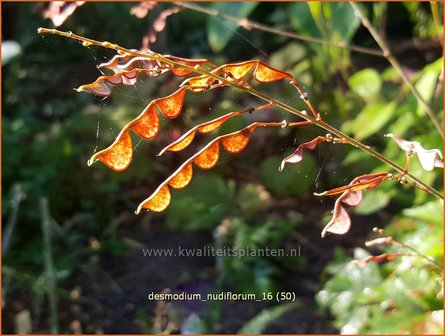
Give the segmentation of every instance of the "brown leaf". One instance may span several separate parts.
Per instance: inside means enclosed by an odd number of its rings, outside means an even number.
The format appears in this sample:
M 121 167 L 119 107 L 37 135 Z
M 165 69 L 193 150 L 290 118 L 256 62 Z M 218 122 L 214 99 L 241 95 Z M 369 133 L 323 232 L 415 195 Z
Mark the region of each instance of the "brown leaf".
M 133 151 L 131 136 L 127 127 L 125 127 L 120 133 L 115 140 L 112 145 L 107 148 L 96 153 L 92 156 L 88 162 L 89 166 L 97 160 L 101 161 L 103 163 L 110 168 L 115 171 L 122 171 L 126 169 L 132 161 Z
M 240 131 L 235 132 L 230 135 L 222 136 L 221 141 L 223 146 L 226 151 L 231 154 L 238 153 L 244 149 L 247 145 L 250 139 L 250 137 L 258 125 L 252 124 Z
M 282 171 L 286 163 L 298 163 L 302 161 L 303 159 L 303 149 L 307 148 L 308 149 L 313 150 L 319 142 L 321 142 L 326 141 L 326 137 L 322 136 L 319 136 L 308 142 L 302 144 L 298 146 L 296 150 L 290 155 L 284 159 L 282 161 L 280 166 L 278 170 Z
M 240 112 L 231 112 L 227 114 L 209 121 L 205 122 L 194 127 L 180 137 L 176 140 L 164 148 L 158 155 L 162 155 L 166 151 L 174 151 L 172 152 L 180 151 L 187 147 L 193 140 L 196 134 L 196 131 L 199 131 L 201 133 L 208 133 L 222 125 L 225 122 L 232 117 L 240 114 Z
M 426 172 L 427 171 L 431 171 L 435 168 L 444 168 L 444 163 L 442 160 L 442 152 L 438 149 L 425 149 L 419 142 L 415 141 L 410 141 L 402 139 L 392 134 L 386 134 L 385 137 L 391 137 L 401 149 L 405 151 L 408 155 L 417 154 L 419 161 Z
M 359 260 L 354 260 L 353 262 L 361 267 L 365 267 L 368 263 L 372 261 L 373 262 L 379 263 L 392 261 L 398 258 L 406 256 L 412 256 L 411 254 L 397 253 L 393 253 L 391 254 L 390 254 L 371 255 Z
M 152 101 L 137 118 L 130 122 L 129 126 L 136 134 L 145 139 L 149 140 L 155 137 L 159 132 L 160 128 L 160 124 L 159 120 L 154 103 Z
M 161 212 L 167 208 L 169 204 L 171 199 L 171 195 L 168 186 L 164 184 L 159 187 L 152 195 L 141 203 L 136 211 L 136 215 L 143 209 L 155 212 Z
M 53 1 L 48 4 L 48 8 L 43 12 L 43 17 L 51 19 L 55 27 L 57 27 L 63 24 L 64 21 L 73 14 L 76 9 L 81 6 L 86 2 L 84 1 L 77 1 L 73 2 L 63 1 Z
M 283 79 L 287 77 L 291 78 L 292 76 L 291 75 L 287 73 L 274 68 L 263 63 L 259 62 L 256 69 L 255 70 L 254 74 L 254 78 L 258 81 L 262 83 L 267 83 L 277 81 Z
M 195 157 L 193 161 L 196 165 L 202 169 L 210 169 L 214 167 L 218 161 L 219 157 L 220 148 L 219 145 L 219 141 L 214 141 L 204 150 L 196 157 Z
M 335 203 L 332 219 L 326 225 L 323 230 L 321 234 L 322 237 L 325 237 L 326 233 L 328 232 L 336 234 L 344 234 L 348 232 L 352 223 L 348 214 L 344 208 L 341 203 L 341 199 L 339 197 Z
M 182 87 L 167 97 L 156 99 L 156 104 L 159 108 L 162 114 L 168 118 L 171 119 L 175 118 L 179 115 L 182 110 L 185 94 L 187 87 Z
M 182 86 L 186 84 L 188 84 L 191 89 L 195 92 L 201 92 L 206 90 L 210 88 L 210 84 L 211 86 L 215 81 L 216 80 L 206 75 L 202 75 L 200 76 L 191 77 L 185 80 L 181 85 Z
M 168 184 L 172 187 L 176 189 L 181 189 L 187 186 L 190 182 L 192 178 L 193 172 L 192 163 L 190 162 L 185 165 L 180 171 L 169 180 Z
M 198 65 L 200 66 L 207 65 L 211 67 L 215 67 L 215 65 L 206 59 L 188 59 L 169 55 L 165 55 L 163 56 L 175 62 L 194 67 Z M 193 70 L 190 70 L 182 68 L 172 68 L 171 70 L 174 75 L 180 77 L 186 76 L 194 72 Z
M 389 179 L 388 173 L 384 172 L 380 173 L 376 173 L 363 175 L 356 178 L 348 185 L 335 188 L 325 191 L 321 193 L 315 193 L 316 196 L 320 196 L 337 195 L 342 193 L 346 191 L 356 192 L 362 190 L 370 190 L 376 188 L 379 184 L 385 180 Z
M 153 23 L 147 35 L 145 35 L 143 39 L 142 50 L 149 50 L 150 44 L 156 42 L 158 34 L 164 30 L 166 26 L 168 16 L 175 14 L 181 11 L 181 7 L 173 7 L 162 11 Z
M 167 150 L 175 152 L 180 151 L 187 147 L 193 140 L 195 136 L 196 132 L 196 131 L 193 129 L 186 133 L 171 144 L 162 150 L 158 155 L 161 155 Z
M 246 62 L 245 62 L 234 64 L 227 65 L 222 68 L 223 71 L 228 74 L 232 77 L 238 80 L 242 78 L 254 67 L 257 62 L 258 61 L 248 61 Z
M 229 113 L 224 115 L 207 122 L 201 124 L 197 126 L 198 130 L 202 133 L 206 133 L 210 132 L 219 127 L 228 120 L 234 116 L 235 116 L 240 114 L 240 112 L 231 112 Z
M 144 1 L 137 4 L 139 5 L 133 6 L 130 10 L 130 14 L 134 15 L 135 16 L 139 19 L 143 19 L 147 16 L 148 12 L 156 7 L 157 3 L 156 1 Z

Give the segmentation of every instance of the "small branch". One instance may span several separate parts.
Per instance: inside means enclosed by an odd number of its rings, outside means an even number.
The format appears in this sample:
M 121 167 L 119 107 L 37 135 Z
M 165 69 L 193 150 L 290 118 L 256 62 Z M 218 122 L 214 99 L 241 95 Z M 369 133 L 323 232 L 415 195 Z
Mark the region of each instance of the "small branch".
M 49 213 L 48 199 L 43 197 L 40 201 L 41 223 L 41 227 L 43 235 L 44 257 L 45 276 L 49 305 L 50 323 L 51 333 L 58 334 L 58 315 L 57 304 L 58 300 L 57 295 L 57 278 L 53 260 L 53 256 L 51 240 L 51 219 Z
M 151 51 L 147 53 L 127 49 L 115 44 L 108 42 L 101 42 L 81 36 L 75 34 L 71 32 L 65 32 L 53 29 L 39 28 L 38 31 L 39 34 L 52 34 L 67 37 L 81 42 L 88 45 L 94 45 L 114 50 L 121 54 L 138 57 L 142 57 L 158 61 L 169 65 L 173 67 L 190 70 L 213 79 L 228 86 L 250 94 L 257 97 L 305 120 L 325 130 L 339 138 L 343 139 L 347 143 L 362 150 L 386 164 L 413 181 L 418 185 L 436 197 L 443 200 L 444 196 L 432 187 L 426 184 L 410 173 L 405 173 L 404 168 L 379 153 L 370 147 L 365 145 L 323 121 L 311 116 L 306 113 L 268 96 L 250 86 L 245 86 L 229 80 L 204 69 L 200 66 L 191 66 L 178 62 L 172 60 Z M 308 97 L 302 97 L 307 102 L 309 101 Z
M 13 190 L 14 194 L 12 202 L 12 212 L 8 220 L 8 223 L 5 230 L 2 242 L 2 250 L 4 256 L 9 249 L 11 241 L 12 235 L 14 231 L 16 225 L 18 212 L 21 201 L 25 198 L 25 193 L 21 190 L 20 185 L 14 185 Z
M 385 57 L 388 61 L 393 67 L 417 99 L 417 100 L 423 107 L 438 131 L 442 138 L 444 138 L 443 127 L 437 118 L 429 105 L 410 81 L 405 74 L 401 66 L 397 60 L 391 52 L 386 42 L 380 34 L 376 30 L 360 9 L 360 7 L 355 2 L 350 2 L 350 4 L 355 11 L 356 15 L 361 19 L 362 25 L 366 27 L 374 39 L 382 50 Z
M 206 8 L 190 2 L 174 2 L 175 5 L 212 16 L 221 18 L 234 23 L 239 26 L 247 30 L 255 29 L 286 37 L 311 43 L 320 44 L 342 49 L 353 51 L 359 53 L 381 57 L 385 57 L 381 51 L 369 48 L 352 45 L 347 45 L 343 43 L 334 43 L 326 40 L 300 35 L 289 31 L 285 31 L 249 20 L 246 18 L 241 19 L 236 17 L 221 13 L 218 11 Z

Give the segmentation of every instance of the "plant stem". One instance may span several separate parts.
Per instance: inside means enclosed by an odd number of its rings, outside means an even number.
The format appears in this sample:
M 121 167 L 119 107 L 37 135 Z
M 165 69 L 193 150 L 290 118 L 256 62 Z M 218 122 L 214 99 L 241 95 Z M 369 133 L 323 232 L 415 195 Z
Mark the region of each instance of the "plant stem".
M 418 101 L 423 107 L 438 131 L 442 138 L 444 138 L 443 127 L 437 118 L 429 105 L 421 95 L 414 85 L 410 81 L 405 74 L 401 66 L 397 60 L 391 52 L 384 38 L 381 36 L 362 12 L 357 4 L 351 1 L 350 4 L 353 8 L 360 19 L 362 23 L 368 30 L 374 39 L 382 50 L 385 57 L 388 61 L 393 67 L 411 91 Z
M 248 93 L 273 104 L 301 118 L 306 120 L 344 140 L 351 145 L 356 147 L 369 154 L 401 173 L 413 181 L 418 185 L 436 197 L 443 200 L 443 195 L 433 188 L 424 183 L 410 173 L 405 171 L 402 167 L 369 147 L 350 137 L 334 127 L 299 110 L 266 95 L 249 86 L 245 86 L 229 80 L 204 69 L 199 66 L 191 66 L 174 61 L 154 52 L 147 53 L 130 50 L 108 42 L 101 42 L 80 36 L 70 32 L 64 32 L 53 29 L 39 28 L 38 31 L 41 34 L 45 33 L 59 35 L 83 42 L 83 44 L 100 46 L 115 50 L 120 53 L 138 57 L 143 57 L 159 61 L 174 67 L 192 70 L 200 74 L 205 75 L 227 85 Z
M 369 48 L 351 45 L 347 45 L 341 42 L 340 43 L 336 43 L 317 38 L 300 35 L 289 31 L 285 31 L 249 20 L 246 18 L 239 18 L 225 14 L 215 10 L 203 7 L 193 3 L 185 2 L 174 2 L 175 5 L 212 16 L 221 18 L 234 23 L 239 26 L 247 30 L 255 29 L 286 37 L 311 43 L 326 45 L 337 48 L 350 50 L 356 52 L 381 57 L 385 57 L 381 51 Z
M 12 235 L 14 231 L 16 225 L 18 212 L 21 201 L 26 197 L 24 193 L 21 189 L 19 184 L 13 186 L 13 194 L 14 194 L 12 202 L 12 212 L 8 220 L 8 224 L 7 225 L 3 236 L 2 245 L 2 250 L 4 256 L 6 254 L 10 246 Z
M 40 201 L 41 221 L 41 226 L 43 235 L 44 257 L 45 274 L 49 304 L 50 322 L 51 333 L 58 334 L 58 315 L 57 304 L 58 300 L 57 295 L 57 278 L 53 260 L 53 256 L 51 240 L 51 219 L 49 213 L 48 199 L 43 197 Z

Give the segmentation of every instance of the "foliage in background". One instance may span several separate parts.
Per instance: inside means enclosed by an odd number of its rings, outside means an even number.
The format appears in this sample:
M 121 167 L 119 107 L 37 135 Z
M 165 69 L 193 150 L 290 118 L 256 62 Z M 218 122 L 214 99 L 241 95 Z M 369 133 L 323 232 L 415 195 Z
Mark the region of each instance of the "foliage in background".
M 6 297 L 24 291 L 32 296 L 34 318 L 43 318 L 46 283 L 42 250 L 43 242 L 38 225 L 40 218 L 38 206 L 41 197 L 49 196 L 51 216 L 55 218 L 53 252 L 59 287 L 71 286 L 73 274 L 88 267 L 95 271 L 103 271 L 90 258 L 103 253 L 126 253 L 128 249 L 119 230 L 119 214 L 135 207 L 142 192 L 154 186 L 168 172 L 151 160 L 159 148 L 141 142 L 132 169 L 123 174 L 111 174 L 104 169 L 82 169 L 95 147 L 111 143 L 119 129 L 145 106 L 150 97 L 162 96 L 171 91 L 171 86 L 145 80 L 137 84 L 138 95 L 124 88 L 107 101 L 101 101 L 86 94 L 74 95 L 71 89 L 98 76 L 93 59 L 107 60 L 107 54 L 55 39 L 35 38 L 36 27 L 43 25 L 32 4 L 19 4 L 15 9 L 14 33 L 8 33 L 19 45 L 3 68 L 3 153 L 12 153 L 3 157 L 3 200 L 13 198 L 13 185 L 19 183 L 27 196 L 20 209 L 10 251 L 4 257 L 4 273 L 7 285 Z M 424 112 L 392 68 L 372 58 L 361 60 L 359 55 L 324 45 L 308 44 L 254 30 L 246 31 L 201 13 L 188 11 L 169 17 L 167 28 L 152 48 L 157 51 L 184 56 L 205 57 L 220 63 L 269 56 L 269 63 L 293 74 L 299 79 L 327 121 L 376 148 L 403 165 L 405 156 L 396 145 L 380 136 L 390 132 L 422 143 L 428 148 L 442 148 L 442 140 L 433 130 Z M 235 246 L 277 246 L 290 230 L 322 225 L 279 216 L 267 218 L 255 214 L 263 208 L 274 210 L 274 201 L 293 199 L 292 206 L 308 201 L 309 194 L 328 185 L 341 184 L 359 174 L 384 169 L 377 162 L 366 159 L 361 151 L 326 144 L 314 153 L 307 153 L 303 164 L 277 173 L 279 161 L 270 147 L 280 148 L 282 158 L 295 144 L 313 134 L 305 129 L 294 132 L 284 129 L 276 133 L 264 133 L 264 139 L 256 138 L 245 158 L 231 158 L 216 169 L 217 175 L 204 173 L 197 175 L 187 190 L 177 192 L 164 220 L 170 229 L 176 229 L 229 231 L 215 238 L 215 244 L 225 242 Z M 336 265 L 328 268 L 326 277 L 333 275 L 318 296 L 320 305 L 331 310 L 339 330 L 358 332 L 441 332 L 436 320 L 443 301 L 439 275 L 421 259 L 406 257 L 383 266 L 370 263 L 363 268 L 347 262 L 352 258 L 343 256 L 348 272 Z M 347 3 L 239 4 L 208 4 L 204 6 L 237 16 L 241 15 L 307 36 L 324 38 L 334 43 L 357 43 L 374 46 Z M 443 226 L 433 214 L 442 214 L 443 205 L 430 202 L 428 195 L 415 189 L 388 184 L 367 193 L 361 205 L 354 210 L 356 215 L 380 214 L 386 220 L 388 213 L 400 213 L 384 231 L 442 263 Z M 62 27 L 103 40 L 109 40 L 130 47 L 139 47 L 148 25 L 168 4 L 164 4 L 144 20 L 135 20 L 130 14 L 131 3 L 86 3 Z M 301 269 L 304 259 L 270 260 L 266 258 L 232 259 L 217 260 L 224 283 L 242 291 L 278 289 L 287 269 Z M 376 27 L 381 24 L 386 10 L 395 13 L 388 22 L 388 37 L 395 45 L 399 39 L 434 37 L 444 29 L 433 21 L 427 4 L 413 3 L 384 5 L 376 3 L 367 7 Z M 251 102 L 232 90 L 219 94 L 207 94 L 190 103 L 184 120 L 162 124 L 172 133 L 191 128 L 193 118 L 206 118 L 210 112 L 232 111 Z M 413 82 L 435 111 L 443 111 L 443 91 L 435 88 L 441 84 L 442 60 L 424 58 L 415 69 L 407 69 Z M 427 183 L 441 187 L 441 173 L 424 173 L 414 157 L 409 169 Z M 268 89 L 271 95 L 279 93 L 299 108 L 301 103 L 292 92 L 280 86 Z M 200 330 L 195 317 L 190 317 L 183 330 Z M 242 173 L 249 175 L 254 183 L 235 182 Z M 11 213 L 9 202 L 3 201 L 3 220 Z M 241 127 L 235 124 L 219 133 L 224 134 Z M 245 329 L 261 332 L 260 323 Z M 117 193 L 125 189 L 135 192 L 121 197 Z M 364 257 L 367 253 L 358 251 L 354 258 Z M 168 167 L 176 167 L 178 162 L 167 161 Z M 359 295 L 361 300 L 350 300 L 351 295 Z M 395 252 L 388 245 L 382 252 Z M 112 281 L 106 273 L 102 278 Z

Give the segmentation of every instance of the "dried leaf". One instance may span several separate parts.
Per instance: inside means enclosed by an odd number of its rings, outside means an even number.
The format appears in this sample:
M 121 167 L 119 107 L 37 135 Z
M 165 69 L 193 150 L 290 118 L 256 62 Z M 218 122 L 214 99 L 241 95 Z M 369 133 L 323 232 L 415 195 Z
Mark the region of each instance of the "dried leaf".
M 168 186 L 164 184 L 159 187 L 152 195 L 141 203 L 136 210 L 136 215 L 143 209 L 155 212 L 161 212 L 167 208 L 169 204 L 171 199 L 171 195 Z
M 191 77 L 187 79 L 182 83 L 181 82 L 181 86 L 183 86 L 187 84 L 194 92 L 201 92 L 211 88 L 210 87 L 215 81 L 216 80 L 206 75 L 201 75 L 199 76 Z
M 182 110 L 185 94 L 187 87 L 182 87 L 167 97 L 156 99 L 156 104 L 159 108 L 162 114 L 168 118 L 171 119 L 175 118 L 179 115 Z
M 234 116 L 240 114 L 240 112 L 230 112 L 230 113 L 209 121 L 205 122 L 194 127 L 180 137 L 176 140 L 164 148 L 158 155 L 162 155 L 166 151 L 174 151 L 172 152 L 180 151 L 187 147 L 193 140 L 196 134 L 196 131 L 199 131 L 201 133 L 207 133 L 217 128 L 229 119 Z
M 154 103 L 152 101 L 137 118 L 130 122 L 129 126 L 136 134 L 145 139 L 149 140 L 155 137 L 159 132 L 160 128 L 160 124 L 159 120 Z
M 350 206 L 355 206 L 359 204 L 361 202 L 362 198 L 362 192 L 360 191 L 356 191 L 352 192 L 348 190 L 343 193 L 341 197 L 342 197 L 341 202 Z
M 236 64 L 232 64 L 224 66 L 222 69 L 225 73 L 238 80 L 245 76 L 255 65 L 258 61 L 246 61 L 248 62 L 244 62 Z
M 336 234 L 344 234 L 348 232 L 352 223 L 348 214 L 344 208 L 341 203 L 341 198 L 338 198 L 335 203 L 333 215 L 332 219 L 329 222 L 324 228 L 321 234 L 323 238 L 326 234 L 328 232 Z
M 326 137 L 322 136 L 318 136 L 309 142 L 304 143 L 298 146 L 296 150 L 282 161 L 278 171 L 282 171 L 286 163 L 298 163 L 302 161 L 303 159 L 303 149 L 306 148 L 312 150 L 316 147 L 316 145 L 320 142 L 326 141 Z
M 107 62 L 99 64 L 98 67 L 99 68 L 104 68 L 112 70 L 115 72 L 118 72 L 123 69 L 120 69 L 119 71 L 118 66 L 123 62 L 127 62 L 132 59 L 133 59 L 133 56 L 127 55 L 115 55 L 112 59 Z
M 254 74 L 254 78 L 259 82 L 263 83 L 267 83 L 277 81 L 283 79 L 287 77 L 292 78 L 292 76 L 291 75 L 287 73 L 274 68 L 265 64 L 261 62 L 258 62 L 258 64 L 255 70 Z
M 193 140 L 195 136 L 196 132 L 197 131 L 193 129 L 186 133 L 175 141 L 163 149 L 158 155 L 161 155 L 167 150 L 175 152 L 180 151 L 187 147 Z
M 221 141 L 224 148 L 227 152 L 232 154 L 237 153 L 243 150 L 247 145 L 253 132 L 256 129 L 257 125 L 255 122 L 254 124 L 250 125 L 242 130 L 222 137 Z
M 240 112 L 231 112 L 229 113 L 224 115 L 207 122 L 201 124 L 197 126 L 198 130 L 202 133 L 206 133 L 210 132 L 219 127 L 228 120 L 234 116 L 235 116 L 240 114 Z
M 108 86 L 105 79 L 104 81 L 104 77 L 113 77 L 111 76 L 100 76 L 96 81 L 90 84 L 83 85 L 76 89 L 77 92 L 87 91 L 95 95 L 105 97 L 109 96 L 111 93 L 111 89 L 109 85 Z M 118 78 L 120 79 L 120 75 Z
M 193 172 L 192 163 L 190 162 L 185 165 L 180 171 L 169 180 L 168 184 L 172 187 L 176 189 L 181 189 L 187 186 L 191 180 L 192 178 Z
M 104 97 L 111 95 L 111 87 L 115 85 L 119 85 L 121 84 L 130 86 L 136 84 L 138 74 L 142 72 L 146 73 L 151 77 L 158 76 L 160 73 L 156 70 L 153 75 L 152 70 L 138 69 L 133 69 L 128 71 L 126 70 L 121 71 L 111 76 L 101 76 L 97 78 L 95 82 L 88 84 L 83 85 L 76 89 L 78 92 L 87 91 L 93 94 Z
M 103 163 L 110 168 L 115 171 L 122 171 L 126 169 L 132 161 L 133 151 L 131 136 L 127 127 L 125 127 L 120 133 L 115 140 L 112 145 L 107 148 L 96 153 L 92 156 L 88 162 L 88 165 L 90 165 L 97 160 L 101 161 Z
M 157 2 L 153 1 L 144 1 L 137 4 L 139 5 L 133 6 L 130 10 L 130 14 L 135 15 L 138 19 L 142 19 L 146 17 L 149 11 L 155 8 L 157 4 Z
M 219 158 L 220 147 L 219 146 L 219 141 L 213 141 L 210 145 L 197 156 L 195 157 L 193 161 L 196 165 L 202 169 L 209 169 L 213 168 L 216 164 Z
M 410 141 L 402 139 L 392 134 L 386 134 L 385 137 L 391 137 L 397 144 L 397 145 L 409 155 L 416 153 L 421 164 L 425 171 L 431 171 L 435 168 L 444 168 L 444 162 L 441 160 L 443 159 L 441 151 L 438 149 L 432 149 L 428 150 L 424 148 L 419 142 L 415 141 Z
M 385 172 L 381 173 L 376 173 L 363 175 L 356 178 L 348 185 L 335 188 L 325 191 L 321 193 L 315 193 L 316 196 L 328 196 L 337 195 L 342 193 L 346 191 L 355 192 L 362 190 L 370 190 L 376 188 L 379 184 L 385 180 L 389 179 L 388 173 Z
M 172 15 L 181 11 L 181 7 L 173 7 L 162 11 L 153 23 L 153 24 L 147 35 L 144 36 L 141 50 L 148 50 L 150 46 L 150 44 L 156 42 L 158 34 L 164 30 L 166 26 L 168 16 Z
M 361 267 L 366 267 L 368 263 L 372 261 L 378 263 L 393 261 L 394 259 L 405 256 L 413 256 L 409 254 L 399 253 L 393 253 L 391 254 L 382 254 L 374 256 L 375 255 L 371 255 L 359 260 L 354 260 L 353 262 Z
M 213 68 L 215 65 L 206 59 L 188 59 L 169 55 L 165 55 L 163 56 L 171 60 L 185 65 L 192 66 L 194 67 L 199 65 L 200 66 L 207 65 Z M 194 72 L 194 71 L 182 68 L 172 68 L 171 70 L 174 75 L 180 77 L 186 76 Z
M 63 24 L 64 21 L 73 14 L 76 9 L 81 6 L 86 2 L 84 1 L 77 1 L 73 2 L 61 1 L 53 1 L 48 4 L 48 8 L 43 12 L 43 17 L 51 19 L 55 27 L 57 27 Z

